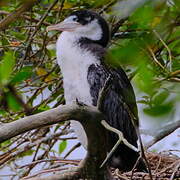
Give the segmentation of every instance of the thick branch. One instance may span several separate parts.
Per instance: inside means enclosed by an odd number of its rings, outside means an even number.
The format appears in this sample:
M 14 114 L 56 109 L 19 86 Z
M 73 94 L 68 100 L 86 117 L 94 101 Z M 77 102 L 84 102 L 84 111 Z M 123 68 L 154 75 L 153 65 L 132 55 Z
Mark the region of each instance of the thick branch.
M 145 145 L 146 150 L 147 149 L 159 141 L 173 132 L 177 129 L 180 128 L 180 120 L 170 123 L 168 123 L 168 124 L 162 127 L 161 127 L 160 131 L 159 128 L 157 131 L 157 129 L 154 131 L 151 130 L 150 135 L 154 136 L 153 137 L 153 140 L 152 140 Z M 147 132 L 146 133 L 147 135 Z
M 103 115 L 96 109 L 97 108 L 85 106 L 87 107 L 80 107 L 74 104 L 75 105 L 68 105 L 60 106 L 56 108 L 40 113 L 26 117 L 10 123 L 5 124 L 1 124 L 0 129 L 0 143 L 11 138 L 28 131 L 34 129 L 61 122 L 67 120 L 75 119 L 78 120 L 91 119 L 91 118 L 103 120 L 104 119 Z
M 106 156 L 107 151 L 106 147 L 106 132 L 101 124 L 101 120 L 106 118 L 95 107 L 81 106 L 75 105 L 68 105 L 60 106 L 56 108 L 34 115 L 28 116 L 19 120 L 9 123 L 2 125 L 0 129 L 0 142 L 4 142 L 3 141 L 30 130 L 44 126 L 53 124 L 67 120 L 75 119 L 79 121 L 83 126 L 86 132 L 88 143 L 87 155 L 85 159 L 81 162 L 78 168 L 73 174 L 71 170 L 62 174 L 59 174 L 41 179 L 79 179 L 79 177 L 86 179 L 101 180 L 105 180 L 109 176 L 105 166 L 101 168 L 99 168 Z M 36 179 L 35 177 L 31 179 Z
M 25 3 L 20 7 L 18 9 L 11 13 L 5 18 L 0 22 L 0 30 L 2 30 L 6 29 L 9 25 L 10 24 L 18 19 L 18 16 L 19 18 L 22 14 L 23 13 L 28 10 L 36 3 L 37 3 L 37 0 L 27 0 L 29 1 L 25 1 Z

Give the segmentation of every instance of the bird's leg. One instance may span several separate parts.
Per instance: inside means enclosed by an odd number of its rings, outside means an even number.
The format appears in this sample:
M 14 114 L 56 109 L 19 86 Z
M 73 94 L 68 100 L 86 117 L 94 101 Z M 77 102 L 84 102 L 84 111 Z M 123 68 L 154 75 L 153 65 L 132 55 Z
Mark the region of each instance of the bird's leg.
M 110 126 L 105 120 L 102 120 L 101 123 L 104 127 L 110 131 L 115 133 L 119 136 L 119 140 L 117 142 L 111 150 L 104 161 L 103 162 L 100 167 L 102 167 L 107 161 L 111 156 L 116 149 L 117 149 L 118 145 L 122 142 L 131 149 L 137 152 L 138 152 L 138 149 L 127 141 L 124 137 L 122 132 L 119 130 Z

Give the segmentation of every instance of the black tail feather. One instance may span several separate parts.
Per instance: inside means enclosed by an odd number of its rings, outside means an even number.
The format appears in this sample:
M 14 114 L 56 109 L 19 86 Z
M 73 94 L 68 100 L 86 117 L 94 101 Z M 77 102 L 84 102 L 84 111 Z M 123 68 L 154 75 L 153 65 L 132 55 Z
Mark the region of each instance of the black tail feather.
M 136 163 L 137 162 L 135 169 L 140 172 L 147 172 L 147 169 L 145 164 L 142 158 L 139 159 L 140 154 L 137 152 L 131 149 L 125 145 L 123 144 L 121 144 L 114 153 L 109 161 L 109 166 L 116 168 L 117 168 L 122 171 L 131 171 L 134 167 Z M 138 163 L 137 161 L 138 160 Z

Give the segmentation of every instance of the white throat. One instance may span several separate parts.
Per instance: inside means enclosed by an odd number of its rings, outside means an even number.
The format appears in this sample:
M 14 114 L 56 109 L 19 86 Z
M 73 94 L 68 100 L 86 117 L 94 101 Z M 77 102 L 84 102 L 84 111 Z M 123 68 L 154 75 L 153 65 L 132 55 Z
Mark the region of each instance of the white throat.
M 69 104 L 76 100 L 77 99 L 88 105 L 92 105 L 92 99 L 90 93 L 90 89 L 89 85 L 87 81 L 87 77 L 88 69 L 91 64 L 99 64 L 99 62 L 95 56 L 89 51 L 85 49 L 82 49 L 77 43 L 79 37 L 71 32 L 62 32 L 57 42 L 57 57 L 58 63 L 60 66 L 63 77 L 64 89 L 66 103 Z

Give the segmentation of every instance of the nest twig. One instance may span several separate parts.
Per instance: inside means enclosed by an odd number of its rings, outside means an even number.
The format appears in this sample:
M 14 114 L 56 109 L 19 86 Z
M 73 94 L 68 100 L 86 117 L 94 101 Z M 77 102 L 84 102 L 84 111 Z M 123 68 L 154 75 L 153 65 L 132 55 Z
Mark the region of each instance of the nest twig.
M 152 172 L 152 175 L 153 179 L 162 180 L 179 180 L 180 178 L 180 158 L 179 158 L 174 155 L 170 155 L 158 153 L 149 152 L 145 154 L 150 164 Z M 123 173 L 116 169 L 117 170 L 112 170 L 113 175 L 116 179 L 121 180 L 131 180 L 129 179 L 138 180 L 142 180 L 140 179 L 146 180 L 150 180 L 149 173 L 139 172 L 134 172 L 132 177 L 132 171 Z

